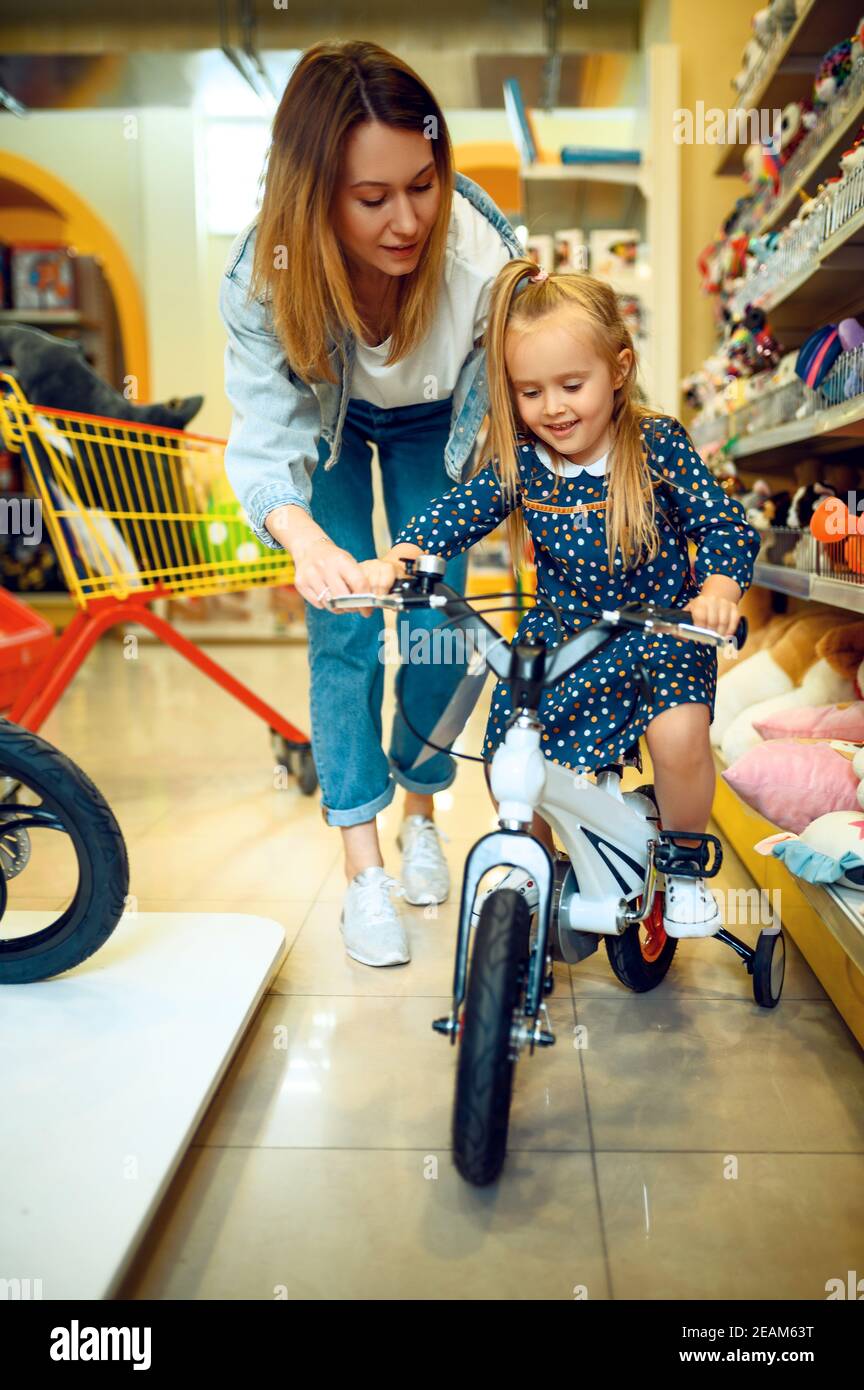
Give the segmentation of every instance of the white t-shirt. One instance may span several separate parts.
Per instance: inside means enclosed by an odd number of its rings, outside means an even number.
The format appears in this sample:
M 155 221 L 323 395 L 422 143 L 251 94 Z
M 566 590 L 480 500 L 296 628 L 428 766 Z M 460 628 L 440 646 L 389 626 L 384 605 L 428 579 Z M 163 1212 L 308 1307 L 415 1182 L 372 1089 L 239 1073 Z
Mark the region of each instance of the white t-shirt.
M 436 314 L 427 337 L 414 351 L 397 363 L 385 366 L 392 338 L 375 347 L 356 340 L 356 354 L 349 396 L 388 408 L 444 399 L 452 393 L 463 365 L 485 329 L 492 282 L 511 256 L 499 233 L 465 196 L 454 189 L 445 261 Z

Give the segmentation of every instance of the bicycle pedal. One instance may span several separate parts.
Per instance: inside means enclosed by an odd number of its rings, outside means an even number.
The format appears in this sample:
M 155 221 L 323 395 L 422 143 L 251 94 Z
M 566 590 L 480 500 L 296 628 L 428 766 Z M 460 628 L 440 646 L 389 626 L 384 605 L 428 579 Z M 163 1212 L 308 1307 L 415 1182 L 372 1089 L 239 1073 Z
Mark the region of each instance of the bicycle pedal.
M 658 832 L 654 856 L 654 866 L 660 872 L 682 877 L 709 878 L 717 874 L 722 864 L 723 853 L 721 841 L 715 835 L 663 829 Z M 686 839 L 699 841 L 697 845 L 678 845 L 675 839 Z M 711 861 L 709 850 L 713 844 L 714 855 Z

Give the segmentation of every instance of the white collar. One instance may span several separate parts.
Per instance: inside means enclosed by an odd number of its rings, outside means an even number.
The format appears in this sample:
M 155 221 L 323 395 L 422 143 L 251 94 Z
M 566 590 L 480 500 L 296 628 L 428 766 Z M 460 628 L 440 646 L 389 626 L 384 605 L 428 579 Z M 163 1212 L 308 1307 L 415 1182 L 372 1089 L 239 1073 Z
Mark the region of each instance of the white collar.
M 596 461 L 588 465 L 580 465 L 567 460 L 561 459 L 556 467 L 544 445 L 537 440 L 534 445 L 535 452 L 540 460 L 550 471 L 566 477 L 574 477 L 586 473 L 595 477 L 603 476 L 606 470 L 609 451 Z

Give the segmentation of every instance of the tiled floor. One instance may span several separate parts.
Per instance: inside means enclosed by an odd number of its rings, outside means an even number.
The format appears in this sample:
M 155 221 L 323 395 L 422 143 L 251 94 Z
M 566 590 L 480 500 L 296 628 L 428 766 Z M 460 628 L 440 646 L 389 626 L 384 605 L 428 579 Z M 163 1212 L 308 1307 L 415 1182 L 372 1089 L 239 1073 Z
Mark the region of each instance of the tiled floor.
M 550 1012 L 559 1043 L 518 1065 L 508 1164 L 495 1189 L 469 1190 L 454 1173 L 448 1148 L 455 1054 L 429 1025 L 449 1007 L 458 886 L 439 910 L 405 907 L 414 960 L 404 967 L 373 971 L 345 957 L 337 927 L 343 880 L 339 833 L 323 824 L 317 800 L 276 786 L 265 727 L 169 651 L 142 643 L 135 661 L 109 640 L 92 655 L 42 732 L 83 766 L 109 798 L 127 835 L 137 907 L 262 913 L 284 923 L 290 950 L 121 1290 L 130 1298 L 525 1298 L 659 1299 L 824 1298 L 825 1281 L 864 1267 L 864 1074 L 857 1045 L 791 941 L 784 998 L 777 1011 L 758 1010 L 738 957 L 714 941 L 681 942 L 665 985 L 650 995 L 632 996 L 612 976 L 603 950 L 573 969 L 559 966 Z M 304 728 L 308 727 L 304 648 L 214 647 L 215 656 Z M 437 798 L 436 819 L 446 833 L 455 886 L 464 852 L 494 821 L 480 766 L 465 762 L 452 789 Z M 401 794 L 380 818 L 386 866 L 397 875 Z M 747 872 L 728 848 L 717 887 L 749 887 Z M 458 746 L 477 752 L 485 716 L 479 710 Z M 50 900 L 49 876 L 33 900 L 33 906 Z

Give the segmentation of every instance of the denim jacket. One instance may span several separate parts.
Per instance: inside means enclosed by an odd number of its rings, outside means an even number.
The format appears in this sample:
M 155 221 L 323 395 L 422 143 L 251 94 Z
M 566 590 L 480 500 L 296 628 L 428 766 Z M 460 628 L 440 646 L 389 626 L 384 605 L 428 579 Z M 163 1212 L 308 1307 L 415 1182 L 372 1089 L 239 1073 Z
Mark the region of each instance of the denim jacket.
M 282 549 L 263 524 L 268 513 L 289 502 L 303 506 L 311 514 L 311 477 L 319 460 L 318 441 L 322 437 L 331 450 L 324 466 L 329 470 L 338 462 L 354 360 L 355 340 L 349 329 L 328 355 L 338 381 L 306 384 L 290 368 L 273 327 L 266 295 L 247 299 L 253 261 L 256 220 L 235 238 L 221 282 L 218 308 L 229 337 L 225 351 L 225 390 L 234 412 L 225 454 L 226 473 L 256 535 L 272 549 Z M 454 389 L 450 431 L 444 454 L 446 472 L 458 482 L 489 406 L 484 347 L 475 347 L 465 359 Z M 525 254 L 509 222 L 483 190 L 464 175 L 456 173 L 454 186 L 492 223 L 514 258 Z

